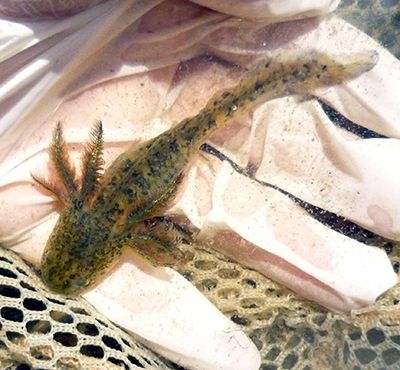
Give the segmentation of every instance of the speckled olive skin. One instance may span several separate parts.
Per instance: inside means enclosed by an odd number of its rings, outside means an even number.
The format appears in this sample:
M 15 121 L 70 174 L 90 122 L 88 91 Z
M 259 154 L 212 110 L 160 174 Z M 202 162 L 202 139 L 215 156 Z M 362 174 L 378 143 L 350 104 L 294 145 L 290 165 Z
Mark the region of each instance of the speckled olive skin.
M 369 53 L 331 58 L 327 55 L 314 52 L 302 55 L 282 54 L 260 64 L 253 70 L 245 75 L 236 87 L 216 94 L 196 116 L 184 120 L 174 127 L 154 138 L 121 154 L 101 175 L 102 159 L 102 124 L 97 124 L 92 133 L 92 140 L 86 148 L 83 163 L 83 174 L 79 184 L 69 163 L 60 123 L 56 128 L 50 150 L 50 157 L 64 186 L 62 190 L 43 180 L 35 179 L 61 201 L 65 208 L 47 243 L 42 259 L 41 270 L 43 280 L 54 291 L 66 294 L 75 294 L 95 283 L 113 265 L 125 245 L 131 247 L 155 264 L 173 264 L 182 258 L 178 245 L 180 239 L 174 226 L 167 225 L 155 217 L 165 202 L 172 197 L 187 164 L 211 133 L 235 115 L 244 111 L 256 102 L 264 101 L 294 93 L 311 94 L 314 89 L 321 86 L 337 84 L 368 70 L 376 63 L 376 54 Z

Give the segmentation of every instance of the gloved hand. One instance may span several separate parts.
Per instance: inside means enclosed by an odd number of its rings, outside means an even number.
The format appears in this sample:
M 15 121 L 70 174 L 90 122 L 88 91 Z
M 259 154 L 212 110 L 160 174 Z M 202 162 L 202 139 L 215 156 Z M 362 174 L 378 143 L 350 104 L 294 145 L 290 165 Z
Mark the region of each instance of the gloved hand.
M 0 202 L 3 216 L 0 226 L 1 239 L 37 265 L 48 236 L 57 218 L 55 202 L 32 182 L 29 173 L 48 174 L 46 151 L 56 122 L 62 120 L 73 157 L 78 159 L 81 146 L 95 120 L 104 121 L 106 145 L 105 158 L 107 163 L 132 144 L 155 136 L 183 118 L 198 112 L 215 90 L 235 84 L 242 71 L 231 63 L 250 69 L 258 58 L 281 49 L 316 49 L 327 52 L 349 53 L 369 49 L 376 49 L 381 57 L 376 67 L 356 80 L 334 88 L 320 90 L 318 95 L 352 121 L 390 137 L 397 137 L 395 93 L 400 81 L 400 63 L 369 38 L 338 18 L 328 16 L 322 19 L 313 18 L 271 25 L 276 22 L 335 9 L 336 2 L 310 6 L 305 12 L 303 4 L 289 5 L 282 11 L 270 11 L 272 2 L 255 2 L 244 7 L 241 1 L 217 9 L 226 13 L 216 13 L 188 2 L 122 1 L 116 4 L 106 2 L 66 19 L 35 22 L 4 20 L 0 25 L 1 35 L 2 85 L 1 89 Z M 344 310 L 369 302 L 397 281 L 384 252 L 354 241 L 317 222 L 285 195 L 234 171 L 228 163 L 212 157 L 207 164 L 200 160 L 192 164 L 169 213 L 184 213 L 194 225 L 202 229 L 201 237 L 222 248 L 233 257 L 284 283 L 305 296 L 335 309 Z M 210 143 L 249 172 L 255 180 L 271 183 L 312 204 L 348 218 L 384 236 L 399 239 L 398 198 L 394 163 L 399 147 L 397 139 L 377 139 L 361 140 L 331 124 L 315 100 L 290 97 L 269 102 L 255 108 L 248 116 L 236 119 L 215 135 Z M 144 338 L 159 352 L 188 367 L 231 368 L 245 362 L 247 368 L 257 368 L 259 359 L 251 342 L 178 274 L 169 269 L 156 269 L 127 253 L 111 275 L 84 296 L 113 321 Z M 240 22 L 228 14 L 242 15 Z M 257 14 L 257 22 L 245 19 Z

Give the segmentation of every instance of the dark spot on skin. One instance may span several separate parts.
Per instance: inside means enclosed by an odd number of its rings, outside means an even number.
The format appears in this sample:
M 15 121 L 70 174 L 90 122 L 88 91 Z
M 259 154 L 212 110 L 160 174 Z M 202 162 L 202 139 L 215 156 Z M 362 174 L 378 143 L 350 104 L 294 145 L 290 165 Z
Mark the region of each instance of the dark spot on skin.
M 210 118 L 208 121 L 208 128 L 210 129 L 214 127 L 216 127 L 216 123 L 215 120 Z
M 104 205 L 105 201 L 103 195 L 101 195 L 97 198 L 97 202 L 101 205 Z
M 233 94 L 228 91 L 227 91 L 223 93 L 221 97 L 223 98 L 221 99 L 225 99 L 231 96 L 233 96 L 231 95 Z
M 258 91 L 263 88 L 263 84 L 259 81 L 256 81 L 256 82 L 254 86 L 254 90 L 257 91 Z
M 121 215 L 124 212 L 122 208 L 121 208 L 119 203 L 115 203 L 113 208 L 112 211 L 117 214 Z
M 175 154 L 179 151 L 179 147 L 176 141 L 176 139 L 171 139 L 169 142 L 169 148 L 170 152 Z
M 147 188 L 149 185 L 143 175 L 143 174 L 136 172 L 135 172 L 131 175 L 132 181 L 133 183 L 143 188 Z
M 127 159 L 129 160 L 126 160 L 123 166 L 122 170 L 123 172 L 127 172 L 132 168 L 132 164 L 133 164 L 131 160 Z
M 191 128 L 187 128 L 183 133 L 184 138 L 188 141 L 192 141 L 195 136 L 197 132 L 197 129 L 194 127 L 189 127 Z M 171 143 L 170 146 L 171 148 Z
M 124 194 L 127 196 L 128 200 L 133 200 L 134 196 L 134 192 L 131 188 L 127 188 L 124 190 Z
M 154 157 L 158 159 L 159 160 L 163 160 L 165 158 L 164 153 L 160 151 L 157 151 L 154 153 Z

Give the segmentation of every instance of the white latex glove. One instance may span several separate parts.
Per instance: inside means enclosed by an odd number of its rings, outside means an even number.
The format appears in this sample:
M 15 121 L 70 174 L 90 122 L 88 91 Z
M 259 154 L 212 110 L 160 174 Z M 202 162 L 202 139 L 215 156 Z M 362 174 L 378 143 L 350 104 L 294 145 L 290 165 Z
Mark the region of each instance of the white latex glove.
M 206 58 L 198 58 L 178 69 L 179 62 L 207 53 L 248 66 L 259 56 L 281 48 L 315 48 L 328 52 L 352 52 L 374 48 L 380 55 L 380 61 L 372 71 L 343 86 L 322 91 L 320 96 L 353 121 L 389 136 L 398 137 L 396 121 L 399 111 L 395 101 L 400 82 L 400 63 L 366 36 L 337 18 L 309 19 L 268 26 L 272 22 L 335 8 L 329 3 L 307 8 L 291 4 L 274 19 L 271 15 L 271 2 L 255 1 L 244 10 L 243 2 L 221 2 L 227 14 L 216 13 L 189 3 L 153 1 L 111 1 L 98 5 L 70 18 L 37 22 L 12 22 L 5 20 L 0 24 L 1 98 L 0 151 L 0 210 L 4 216 L 0 221 L 0 236 L 26 258 L 37 264 L 47 238 L 57 218 L 54 202 L 32 183 L 29 173 L 46 174 L 47 149 L 55 122 L 62 120 L 73 158 L 78 158 L 80 148 L 94 122 L 100 118 L 104 123 L 106 144 L 105 158 L 108 163 L 134 142 L 153 137 L 184 117 L 197 113 L 216 89 L 235 84 L 239 74 Z M 345 237 L 316 222 L 285 196 L 233 171 L 226 163 L 211 158 L 211 169 L 201 161 L 193 164 L 170 212 L 182 212 L 197 226 L 203 229 L 202 235 L 221 247 L 229 245 L 235 249 L 225 252 L 307 296 L 332 308 L 345 310 L 372 302 L 380 293 L 395 283 L 396 279 L 385 253 Z M 399 235 L 398 197 L 393 162 L 399 147 L 398 139 L 359 140 L 332 126 L 314 101 L 299 102 L 292 97 L 264 104 L 242 119 L 236 119 L 213 137 L 210 142 L 245 168 L 250 163 L 256 170 L 256 178 L 274 184 L 311 203 L 345 216 L 385 236 Z M 152 348 L 186 367 L 204 369 L 258 369 L 259 358 L 255 348 L 245 336 L 177 273 L 170 269 L 155 269 L 131 255 L 123 255 L 118 269 L 84 297 L 112 320 L 143 338 Z M 258 23 L 230 18 L 227 13 L 263 19 Z
M 287 20 L 300 19 L 308 17 L 318 16 L 329 13 L 335 10 L 341 0 L 323 0 L 319 1 L 311 0 L 288 1 L 274 0 L 222 0 L 218 1 L 208 0 L 191 0 L 195 3 L 223 13 L 242 18 L 273 23 L 282 22 Z

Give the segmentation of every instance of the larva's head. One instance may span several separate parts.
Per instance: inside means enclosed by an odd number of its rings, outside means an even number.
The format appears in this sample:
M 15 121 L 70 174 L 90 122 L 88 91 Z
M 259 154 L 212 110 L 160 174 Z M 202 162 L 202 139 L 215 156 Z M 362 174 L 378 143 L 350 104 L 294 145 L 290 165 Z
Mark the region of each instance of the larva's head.
M 106 235 L 100 226 L 96 225 L 96 221 L 83 212 L 78 213 L 70 210 L 62 214 L 47 243 L 41 262 L 41 275 L 44 282 L 52 291 L 64 294 L 76 294 L 95 283 L 110 267 L 115 258 L 106 254 L 111 250 L 108 247 L 109 243 L 106 239 Z M 118 248 L 111 253 L 119 253 Z

